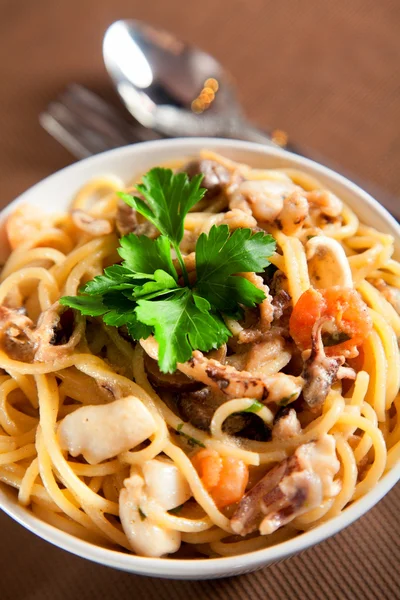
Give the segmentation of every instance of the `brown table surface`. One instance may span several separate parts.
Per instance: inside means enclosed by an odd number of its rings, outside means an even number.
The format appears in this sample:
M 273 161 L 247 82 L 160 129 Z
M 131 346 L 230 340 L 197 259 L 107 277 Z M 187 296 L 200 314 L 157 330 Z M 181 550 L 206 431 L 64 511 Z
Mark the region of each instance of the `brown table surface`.
M 0 202 L 4 205 L 38 180 L 74 161 L 72 157 L 40 128 L 36 115 L 72 80 L 104 93 L 110 88 L 101 59 L 101 38 L 107 25 L 118 18 L 135 17 L 165 28 L 211 52 L 223 62 L 238 80 L 240 97 L 250 117 L 263 128 L 278 127 L 288 131 L 293 142 L 313 149 L 340 169 L 396 195 L 400 189 L 400 41 L 400 0 L 221 0 L 109 0 L 0 0 Z M 189 597 L 204 598 L 353 599 L 400 598 L 399 577 L 400 552 L 399 537 L 400 486 L 396 487 L 372 511 L 340 534 L 299 556 L 253 574 L 212 582 L 179 582 L 142 578 L 98 566 L 63 552 L 29 534 L 3 514 L 0 519 L 0 600 L 39 599 L 145 598 L 158 600 Z

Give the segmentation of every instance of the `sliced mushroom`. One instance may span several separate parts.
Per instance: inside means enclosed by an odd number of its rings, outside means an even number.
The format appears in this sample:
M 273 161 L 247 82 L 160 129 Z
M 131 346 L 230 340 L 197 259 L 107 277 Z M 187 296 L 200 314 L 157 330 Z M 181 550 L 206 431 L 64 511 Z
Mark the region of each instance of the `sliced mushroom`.
M 57 360 L 69 355 L 73 352 L 80 341 L 84 332 L 85 326 L 85 320 L 80 314 L 76 313 L 70 309 L 66 309 L 58 301 L 47 310 L 42 313 L 39 319 L 37 327 L 33 334 L 33 338 L 36 344 L 35 361 L 45 362 Z
M 197 389 L 202 385 L 179 371 L 171 374 L 169 373 L 162 373 L 158 367 L 158 363 L 146 354 L 144 360 L 145 368 L 149 379 L 153 385 L 157 387 L 179 392 L 180 391 L 188 391 Z
M 138 225 L 136 215 L 136 211 L 127 204 L 122 200 L 119 200 L 117 205 L 116 222 L 116 226 L 117 230 L 121 236 L 123 236 L 135 231 L 135 229 Z
M 273 312 L 273 322 L 279 322 L 287 311 L 292 308 L 292 301 L 291 297 L 289 293 L 283 289 L 279 289 L 281 290 L 274 296 L 272 300 Z
M 204 431 L 208 431 L 214 412 L 227 399 L 220 393 L 214 393 L 207 385 L 200 390 L 196 391 L 179 394 L 176 399 L 177 409 L 182 420 L 190 423 L 195 427 Z
M 265 442 L 271 440 L 271 430 L 263 420 L 257 414 L 251 413 L 243 413 L 236 415 L 232 415 L 227 418 L 223 425 L 222 430 L 228 434 L 238 438 L 246 439 Z
M 203 178 L 201 183 L 201 187 L 207 189 L 206 198 L 209 200 L 221 193 L 224 189 L 231 181 L 232 174 L 222 165 L 216 161 L 204 159 L 200 160 L 196 159 L 189 162 L 182 169 L 182 171 L 187 173 L 190 179 L 191 178 L 199 174 L 203 174 Z
M 189 422 L 195 427 L 204 431 L 209 431 L 212 418 L 218 407 L 226 401 L 226 397 L 220 393 L 216 393 L 207 386 L 202 389 L 194 392 L 190 392 L 179 395 L 176 401 L 179 414 L 183 421 Z M 223 425 L 222 430 L 232 436 L 260 441 L 266 441 L 270 439 L 271 433 L 269 429 L 262 420 L 256 414 L 250 413 L 241 413 L 228 416 Z
M 288 280 L 286 276 L 282 271 L 278 269 L 274 273 L 270 285 L 270 294 L 274 297 L 282 290 L 289 293 L 288 288 Z
M 155 226 L 151 223 L 147 221 L 142 217 L 137 215 L 136 211 L 122 200 L 120 200 L 117 205 L 116 222 L 116 227 L 118 232 L 122 236 L 132 233 L 139 235 L 145 235 L 153 239 L 158 236 L 158 232 Z
M 112 226 L 109 220 L 96 218 L 92 216 L 84 211 L 79 209 L 73 209 L 71 215 L 73 221 L 77 228 L 95 237 L 109 234 L 112 230 Z

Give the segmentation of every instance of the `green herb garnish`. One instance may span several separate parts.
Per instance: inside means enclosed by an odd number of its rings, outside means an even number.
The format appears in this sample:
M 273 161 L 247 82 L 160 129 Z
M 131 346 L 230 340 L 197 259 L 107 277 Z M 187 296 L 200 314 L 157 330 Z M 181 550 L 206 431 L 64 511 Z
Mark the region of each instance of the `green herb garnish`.
M 176 515 L 180 514 L 181 510 L 182 511 L 184 504 L 183 504 L 169 510 L 169 514 Z
M 120 197 L 130 206 L 145 217 L 149 221 L 168 239 L 175 251 L 182 270 L 186 286 L 189 282 L 187 272 L 179 247 L 184 233 L 184 219 L 191 208 L 202 199 L 207 190 L 199 188 L 203 178 L 202 174 L 194 176 L 190 181 L 186 173 L 173 174 L 172 169 L 153 168 L 143 178 L 143 183 L 137 185 L 137 190 L 142 194 L 146 201 L 125 193 L 119 193 Z
M 333 333 L 325 332 L 323 333 L 322 334 L 322 340 L 324 347 L 328 347 L 337 345 L 343 342 L 350 340 L 351 338 L 349 335 L 344 332 L 335 332 Z
M 278 405 L 284 407 L 288 405 L 298 393 L 294 392 L 292 394 L 288 396 L 281 399 L 278 403 Z
M 81 295 L 61 298 L 60 303 L 80 311 L 84 315 L 102 318 L 106 325 L 118 327 L 125 326 L 135 341 L 153 334 L 159 345 L 159 367 L 164 373 L 176 371 L 177 363 L 190 360 L 193 350 L 208 351 L 225 343 L 231 334 L 224 321 L 223 315 L 240 315 L 243 306 L 253 307 L 265 300 L 265 294 L 246 279 L 236 275 L 243 272 L 261 272 L 270 264 L 268 259 L 275 249 L 275 242 L 272 236 L 259 232 L 253 234 L 250 229 L 237 229 L 231 234 L 227 225 L 213 226 L 208 235 L 202 234 L 196 242 L 196 280 L 191 284 L 179 246 L 184 234 L 184 220 L 189 210 L 203 197 L 205 190 L 200 188 L 201 174 L 190 180 L 185 173 L 175 174 L 169 169 L 154 168 L 147 173 L 137 188 L 145 200 L 125 193 L 118 194 L 122 199 L 157 227 L 161 234 L 156 240 L 132 234 L 122 237 L 118 250 L 123 262 L 106 268 L 103 274 L 86 283 L 80 291 Z M 172 260 L 171 247 L 175 253 L 182 272 L 184 284 L 180 281 Z
M 208 236 L 204 234 L 200 235 L 196 245 L 196 266 L 197 278 L 196 287 L 200 295 L 206 298 L 216 308 L 222 311 L 237 311 L 239 303 L 251 307 L 262 302 L 265 298 L 265 294 L 246 279 L 242 277 L 234 277 L 235 273 L 252 271 L 259 272 L 269 265 L 267 258 L 275 251 L 275 242 L 272 237 L 261 232 L 252 235 L 251 229 L 236 229 L 230 236 L 228 225 L 212 226 Z
M 204 448 L 206 447 L 201 441 L 189 435 L 182 431 L 182 429 L 184 425 L 184 423 L 179 423 L 176 430 L 178 434 L 179 435 L 183 436 L 187 441 L 190 446 L 195 447 L 193 446 L 198 446 Z
M 240 412 L 245 412 L 256 413 L 260 411 L 264 406 L 263 404 L 256 400 L 246 409 Z

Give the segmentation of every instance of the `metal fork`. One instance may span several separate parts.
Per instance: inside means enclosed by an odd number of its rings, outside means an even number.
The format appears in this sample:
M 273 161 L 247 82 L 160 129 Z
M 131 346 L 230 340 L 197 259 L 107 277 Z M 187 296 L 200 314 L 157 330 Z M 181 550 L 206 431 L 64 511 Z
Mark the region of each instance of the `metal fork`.
M 46 110 L 39 115 L 39 120 L 43 128 L 77 158 L 80 159 L 111 149 L 137 142 L 158 139 L 162 138 L 159 134 L 136 123 L 129 122 L 110 104 L 94 93 L 79 84 L 70 84 L 57 99 L 49 104 Z

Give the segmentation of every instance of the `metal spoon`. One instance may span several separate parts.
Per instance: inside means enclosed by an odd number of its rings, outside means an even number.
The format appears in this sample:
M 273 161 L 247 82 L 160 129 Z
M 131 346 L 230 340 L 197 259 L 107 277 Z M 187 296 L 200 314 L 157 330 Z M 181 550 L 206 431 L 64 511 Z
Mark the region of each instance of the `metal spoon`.
M 233 80 L 221 64 L 208 54 L 179 40 L 169 33 L 135 20 L 120 20 L 112 24 L 106 31 L 103 42 L 103 54 L 106 67 L 128 110 L 143 125 L 169 137 L 190 136 L 205 136 L 234 138 L 257 142 L 276 147 L 270 137 L 250 124 L 246 119 L 237 98 Z M 399 220 L 400 216 L 397 198 L 367 182 L 363 181 L 307 148 L 299 149 L 290 144 L 286 148 L 323 164 L 330 163 L 330 167 L 357 182 L 377 198 Z M 217 80 L 219 88 L 208 109 L 198 115 L 193 110 L 193 102 L 209 78 Z
M 268 136 L 251 125 L 244 116 L 236 95 L 234 84 L 229 74 L 213 57 L 202 51 L 179 40 L 169 33 L 135 20 L 120 20 L 112 24 L 106 31 L 103 42 L 103 54 L 106 68 L 126 106 L 131 113 L 142 125 L 156 130 L 167 136 L 173 137 L 186 136 L 215 136 L 241 139 L 276 146 Z M 217 81 L 218 88 L 211 100 L 208 108 L 199 114 L 193 110 L 193 103 L 209 79 Z

